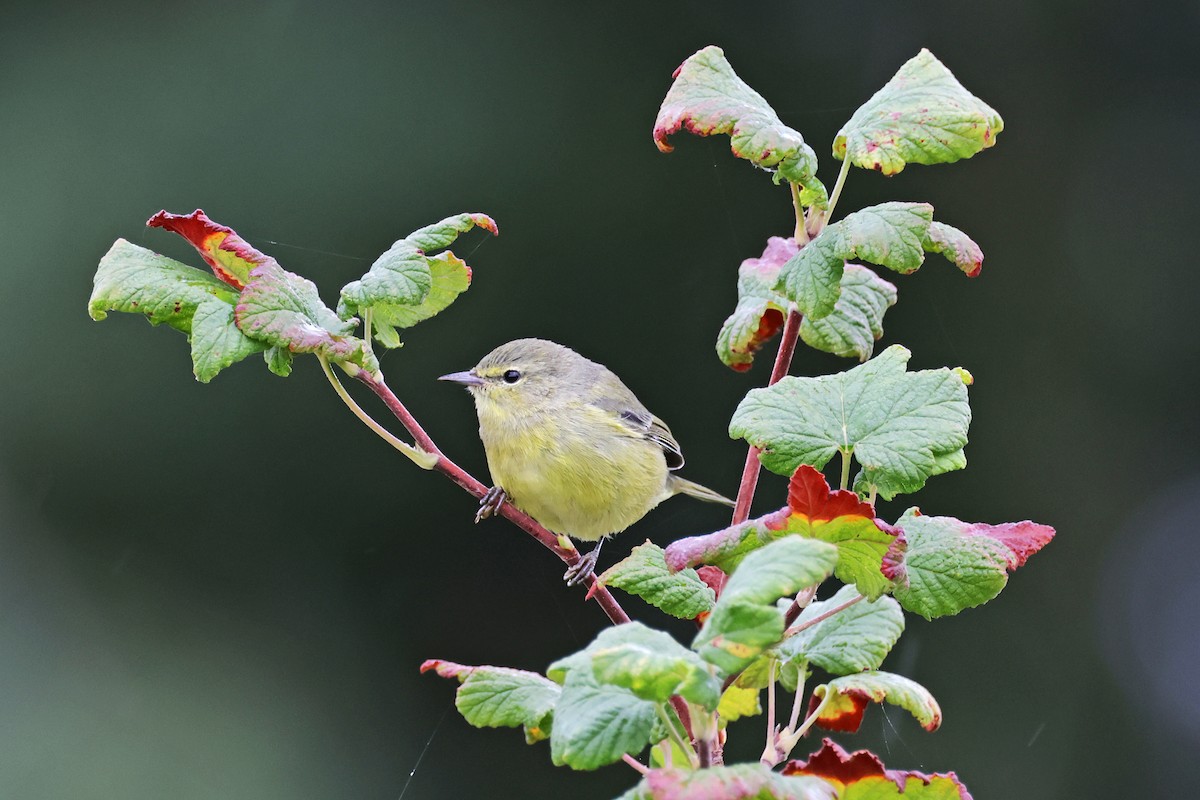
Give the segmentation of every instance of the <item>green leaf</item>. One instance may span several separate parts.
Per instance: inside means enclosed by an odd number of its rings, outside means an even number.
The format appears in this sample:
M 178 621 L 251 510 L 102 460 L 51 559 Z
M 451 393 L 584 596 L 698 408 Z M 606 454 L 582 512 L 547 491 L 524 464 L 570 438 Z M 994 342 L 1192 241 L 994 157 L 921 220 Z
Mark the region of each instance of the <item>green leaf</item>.
M 462 683 L 456 695 L 456 707 L 467 722 L 476 727 L 524 727 L 528 743 L 545 739 L 550 735 L 554 709 L 562 691 L 559 685 L 536 673 L 503 667 L 481 666 L 474 667 L 438 660 L 429 660 L 421 666 L 422 673 L 434 668 L 441 677 L 455 677 Z
M 223 369 L 243 359 L 249 355 L 266 350 L 266 345 L 248 337 L 239 330 L 235 323 L 235 310 L 233 305 L 224 299 L 212 297 L 198 305 L 193 318 L 190 339 L 192 349 L 193 371 L 200 383 L 207 383 Z
M 775 473 L 790 475 L 803 463 L 821 470 L 836 453 L 852 454 L 863 467 L 862 486 L 875 488 L 884 500 L 920 489 L 928 478 L 959 462 L 953 456 L 966 445 L 970 414 L 966 387 L 960 374 L 948 369 L 906 372 L 910 352 L 901 346 L 892 346 L 871 360 L 846 372 L 814 378 L 786 377 L 772 386 L 750 391 L 736 409 L 730 424 L 730 434 L 760 448 L 762 464 Z
M 239 295 L 229 285 L 206 272 L 193 268 L 119 238 L 100 261 L 88 307 L 90 317 L 102 321 L 110 310 L 143 314 L 154 325 L 165 324 L 188 335 L 191 346 L 194 375 L 202 382 L 207 382 L 224 368 L 261 349 L 265 346 L 248 338 L 233 324 L 233 306 Z
M 640 698 L 662 703 L 677 694 L 690 702 L 710 710 L 716 709 L 720 694 L 720 683 L 710 672 L 708 665 L 693 652 L 682 646 L 666 633 L 651 629 L 639 622 L 632 622 L 607 629 L 600 634 L 589 649 L 595 678 L 598 683 L 615 685 L 628 689 Z
M 378 372 L 378 363 L 364 340 L 352 335 L 357 326 L 356 320 L 343 321 L 321 301 L 315 284 L 270 262 L 253 269 L 236 309 L 237 326 L 249 336 L 271 346 L 285 348 L 292 353 L 318 353 L 332 362 L 353 364 L 373 374 Z
M 784 775 L 807 775 L 826 779 L 840 788 L 839 800 L 887 800 L 892 797 L 901 800 L 971 800 L 971 795 L 953 772 L 946 774 L 930 774 L 913 771 L 887 770 L 876 755 L 865 749 L 849 753 L 829 739 L 825 739 L 822 747 L 805 762 L 789 761 L 782 770 Z
M 813 704 L 828 696 L 816 723 L 829 729 L 853 732 L 859 729 L 866 704 L 871 702 L 892 704 L 910 712 L 925 729 L 932 732 L 940 726 L 942 718 L 941 709 L 928 690 L 906 677 L 886 672 L 864 672 L 840 677 L 813 689 Z
M 666 564 L 662 548 L 648 541 L 634 548 L 628 557 L 610 568 L 600 576 L 599 581 L 604 585 L 619 588 L 642 599 L 673 616 L 684 619 L 693 619 L 712 608 L 715 598 L 713 590 L 704 583 L 693 568 L 671 573 Z
M 743 717 L 756 716 L 762 712 L 760 701 L 761 689 L 744 687 L 738 682 L 734 682 L 721 696 L 717 711 L 718 715 L 723 722 L 728 723 L 733 722 Z
M 731 766 L 717 766 L 695 771 L 673 768 L 653 770 L 617 800 L 834 800 L 839 795 L 833 784 L 816 777 L 803 775 L 787 776 L 779 774 L 760 764 L 739 764 Z
M 784 612 L 774 605 L 778 598 L 819 583 L 832 572 L 837 560 L 837 548 L 815 540 L 792 536 L 774 542 L 747 555 L 729 578 L 716 605 L 693 643 L 693 647 L 705 661 L 715 665 L 723 675 L 732 675 L 749 665 L 766 649 L 780 640 L 784 629 Z
M 844 357 L 852 357 L 865 361 L 871 357 L 875 343 L 883 334 L 882 322 L 885 311 L 896 303 L 897 295 L 896 287 L 866 267 L 847 263 L 841 279 L 838 299 L 831 314 L 816 320 L 804 316 L 799 332 L 802 340 L 815 349 Z
M 460 234 L 478 226 L 496 234 L 498 230 L 494 221 L 485 214 L 463 213 L 418 230 L 398 241 L 374 262 L 366 274 L 342 288 L 337 314 L 346 320 L 356 314 L 369 317 L 374 337 L 387 348 L 401 346 L 396 328 L 407 328 L 440 312 L 470 285 L 471 269 L 451 252 L 430 256 L 427 251 L 448 247 Z
M 964 233 L 958 229 L 940 222 L 935 221 L 930 224 L 921 246 L 928 252 L 942 254 L 969 277 L 975 277 L 980 274 L 984 257 L 980 247 Z
M 551 754 L 554 765 L 567 765 L 579 770 L 590 770 L 617 761 L 626 753 L 635 754 L 651 743 L 657 717 L 656 704 L 639 698 L 630 691 L 619 686 L 598 684 L 590 670 L 572 670 L 566 676 L 561 695 L 556 705 L 551 737 Z
M 794 594 L 801 589 L 818 584 L 831 574 L 837 562 L 837 549 L 820 541 L 798 537 L 787 537 L 764 547 L 747 556 L 729 578 L 717 603 L 744 601 L 763 604 L 773 604 L 778 598 Z
M 840 160 L 848 159 L 857 166 L 881 171 L 885 176 L 899 173 L 908 163 L 925 164 L 946 163 L 969 157 L 995 144 L 996 137 L 1003 129 L 1003 121 L 996 111 L 966 90 L 946 67 L 925 48 L 919 54 L 904 64 L 889 82 L 853 114 L 835 137 L 832 153 Z
M 964 609 L 980 605 L 995 597 L 1006 585 L 1008 572 L 1023 564 L 1028 557 L 1046 545 L 1055 536 L 1052 528 L 1027 521 L 1000 525 L 968 523 L 949 517 L 925 516 L 910 508 L 898 522 L 904 536 L 895 542 L 885 558 L 883 572 L 895 581 L 894 595 L 904 608 L 929 619 L 958 613 Z
M 656 118 L 653 136 L 656 144 L 663 153 L 673 150 L 667 139 L 682 128 L 701 136 L 724 134 L 730 135 L 732 152 L 762 168 L 777 170 L 778 176 L 804 188 L 801 199 L 803 203 L 823 208 L 827 205 L 827 194 L 824 187 L 815 177 L 817 158 L 799 132 L 783 124 L 766 100 L 737 76 L 719 47 L 709 46 L 690 56 L 674 73 L 674 79 Z
M 775 649 L 779 657 L 784 660 L 809 662 L 834 675 L 843 675 L 878 669 L 903 632 L 904 616 L 899 604 L 893 598 L 884 596 L 873 602 L 859 601 L 808 627 L 786 640 Z M 852 586 L 844 586 L 827 600 L 810 603 L 796 620 L 796 626 L 802 626 L 858 597 L 860 593 Z
M 915 272 L 924 261 L 925 252 L 923 244 L 934 213 L 931 205 L 923 203 L 889 202 L 859 210 L 828 226 L 815 238 L 785 263 L 780 271 L 776 288 L 807 317 L 818 320 L 833 313 L 839 299 L 846 260 L 858 259 L 881 265 L 903 274 Z

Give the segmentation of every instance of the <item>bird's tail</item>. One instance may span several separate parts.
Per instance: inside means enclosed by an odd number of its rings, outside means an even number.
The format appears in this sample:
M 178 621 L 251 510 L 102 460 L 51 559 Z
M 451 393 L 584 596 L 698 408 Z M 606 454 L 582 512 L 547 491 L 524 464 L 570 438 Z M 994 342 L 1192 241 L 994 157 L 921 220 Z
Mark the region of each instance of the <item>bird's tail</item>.
M 735 505 L 734 501 L 710 489 L 699 484 L 671 474 L 669 478 L 669 486 L 672 490 L 672 494 L 684 494 L 705 501 L 719 503 L 732 507 Z

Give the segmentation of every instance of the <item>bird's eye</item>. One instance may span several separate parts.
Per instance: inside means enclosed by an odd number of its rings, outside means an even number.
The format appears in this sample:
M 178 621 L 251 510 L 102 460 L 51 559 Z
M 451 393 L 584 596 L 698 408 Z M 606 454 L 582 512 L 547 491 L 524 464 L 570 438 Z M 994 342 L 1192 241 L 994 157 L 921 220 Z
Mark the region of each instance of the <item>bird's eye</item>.
M 519 371 L 510 369 L 503 373 L 502 377 L 505 382 L 509 384 L 516 384 L 522 377 Z

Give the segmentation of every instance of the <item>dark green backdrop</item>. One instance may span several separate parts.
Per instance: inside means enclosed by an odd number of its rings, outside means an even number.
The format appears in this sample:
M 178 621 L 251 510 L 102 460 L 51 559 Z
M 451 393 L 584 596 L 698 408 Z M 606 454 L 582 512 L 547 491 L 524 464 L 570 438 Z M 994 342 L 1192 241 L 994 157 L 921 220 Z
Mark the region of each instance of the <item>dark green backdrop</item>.
M 924 45 L 1006 119 L 997 148 L 955 166 L 912 167 L 893 180 L 855 170 L 839 211 L 887 199 L 932 201 L 940 218 L 969 232 L 988 254 L 981 278 L 970 282 L 938 259 L 900 284 L 884 342 L 908 345 L 916 368 L 963 364 L 976 375 L 968 470 L 934 479 L 913 501 L 930 512 L 994 522 L 1030 518 L 1056 526 L 1060 535 L 989 605 L 931 625 L 915 619 L 888 665 L 925 683 L 943 704 L 945 726 L 929 736 L 900 711 L 871 709 L 863 732 L 840 741 L 875 748 L 895 767 L 958 771 L 978 798 L 1189 796 L 1200 789 L 1194 755 L 1200 743 L 1195 516 L 1198 491 L 1194 231 L 1199 17 L 1194 2 L 1132 8 L 1120 2 L 924 3 L 325 3 L 279 0 L 272 3 L 6 5 L 0 32 L 0 343 L 0 796 L 27 798 L 345 798 L 614 797 L 635 781 L 621 764 L 587 775 L 550 767 L 547 746 L 525 747 L 518 732 L 472 730 L 451 710 L 452 685 L 416 671 L 426 656 L 538 669 L 585 643 L 606 621 L 560 582 L 561 566 L 508 524 L 470 525 L 473 502 L 443 479 L 414 469 L 347 414 L 309 358 L 283 381 L 252 357 L 204 387 L 192 380 L 184 338 L 123 315 L 92 324 L 84 311 L 95 263 L 118 236 L 200 265 L 182 240 L 141 226 L 154 211 L 203 209 L 320 286 L 328 302 L 398 236 L 456 211 L 486 211 L 500 222 L 498 240 L 473 232 L 456 249 L 476 266 L 473 290 L 383 361 L 391 383 L 447 451 L 482 477 L 485 471 L 468 397 L 433 377 L 469 366 L 496 343 L 527 334 L 554 338 L 612 366 L 673 428 L 689 455 L 689 477 L 732 493 L 744 450 L 724 433 L 733 405 L 766 371 L 732 374 L 713 356 L 714 333 L 733 305 L 736 264 L 792 225 L 787 192 L 728 153 L 727 142 L 680 137 L 676 154 L 659 155 L 649 131 L 674 67 L 710 42 L 816 147 L 827 184 L 837 172 L 828 147 L 842 121 Z M 606 564 L 648 535 L 661 543 L 721 525 L 723 512 L 681 499 L 666 504 L 610 547 Z M 740 726 L 731 756 L 756 757 L 762 737 L 757 720 Z M 851 365 L 801 350 L 793 370 L 813 375 Z M 772 476 L 759 493 L 766 508 L 783 485 Z

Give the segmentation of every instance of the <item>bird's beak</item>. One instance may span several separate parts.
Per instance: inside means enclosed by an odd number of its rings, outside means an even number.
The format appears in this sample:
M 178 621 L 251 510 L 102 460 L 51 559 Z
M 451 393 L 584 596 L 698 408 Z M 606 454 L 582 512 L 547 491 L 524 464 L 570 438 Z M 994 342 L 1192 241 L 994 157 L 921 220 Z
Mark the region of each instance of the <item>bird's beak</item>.
M 483 385 L 484 381 L 469 370 L 440 376 L 437 380 L 454 382 L 467 387 L 479 386 Z

